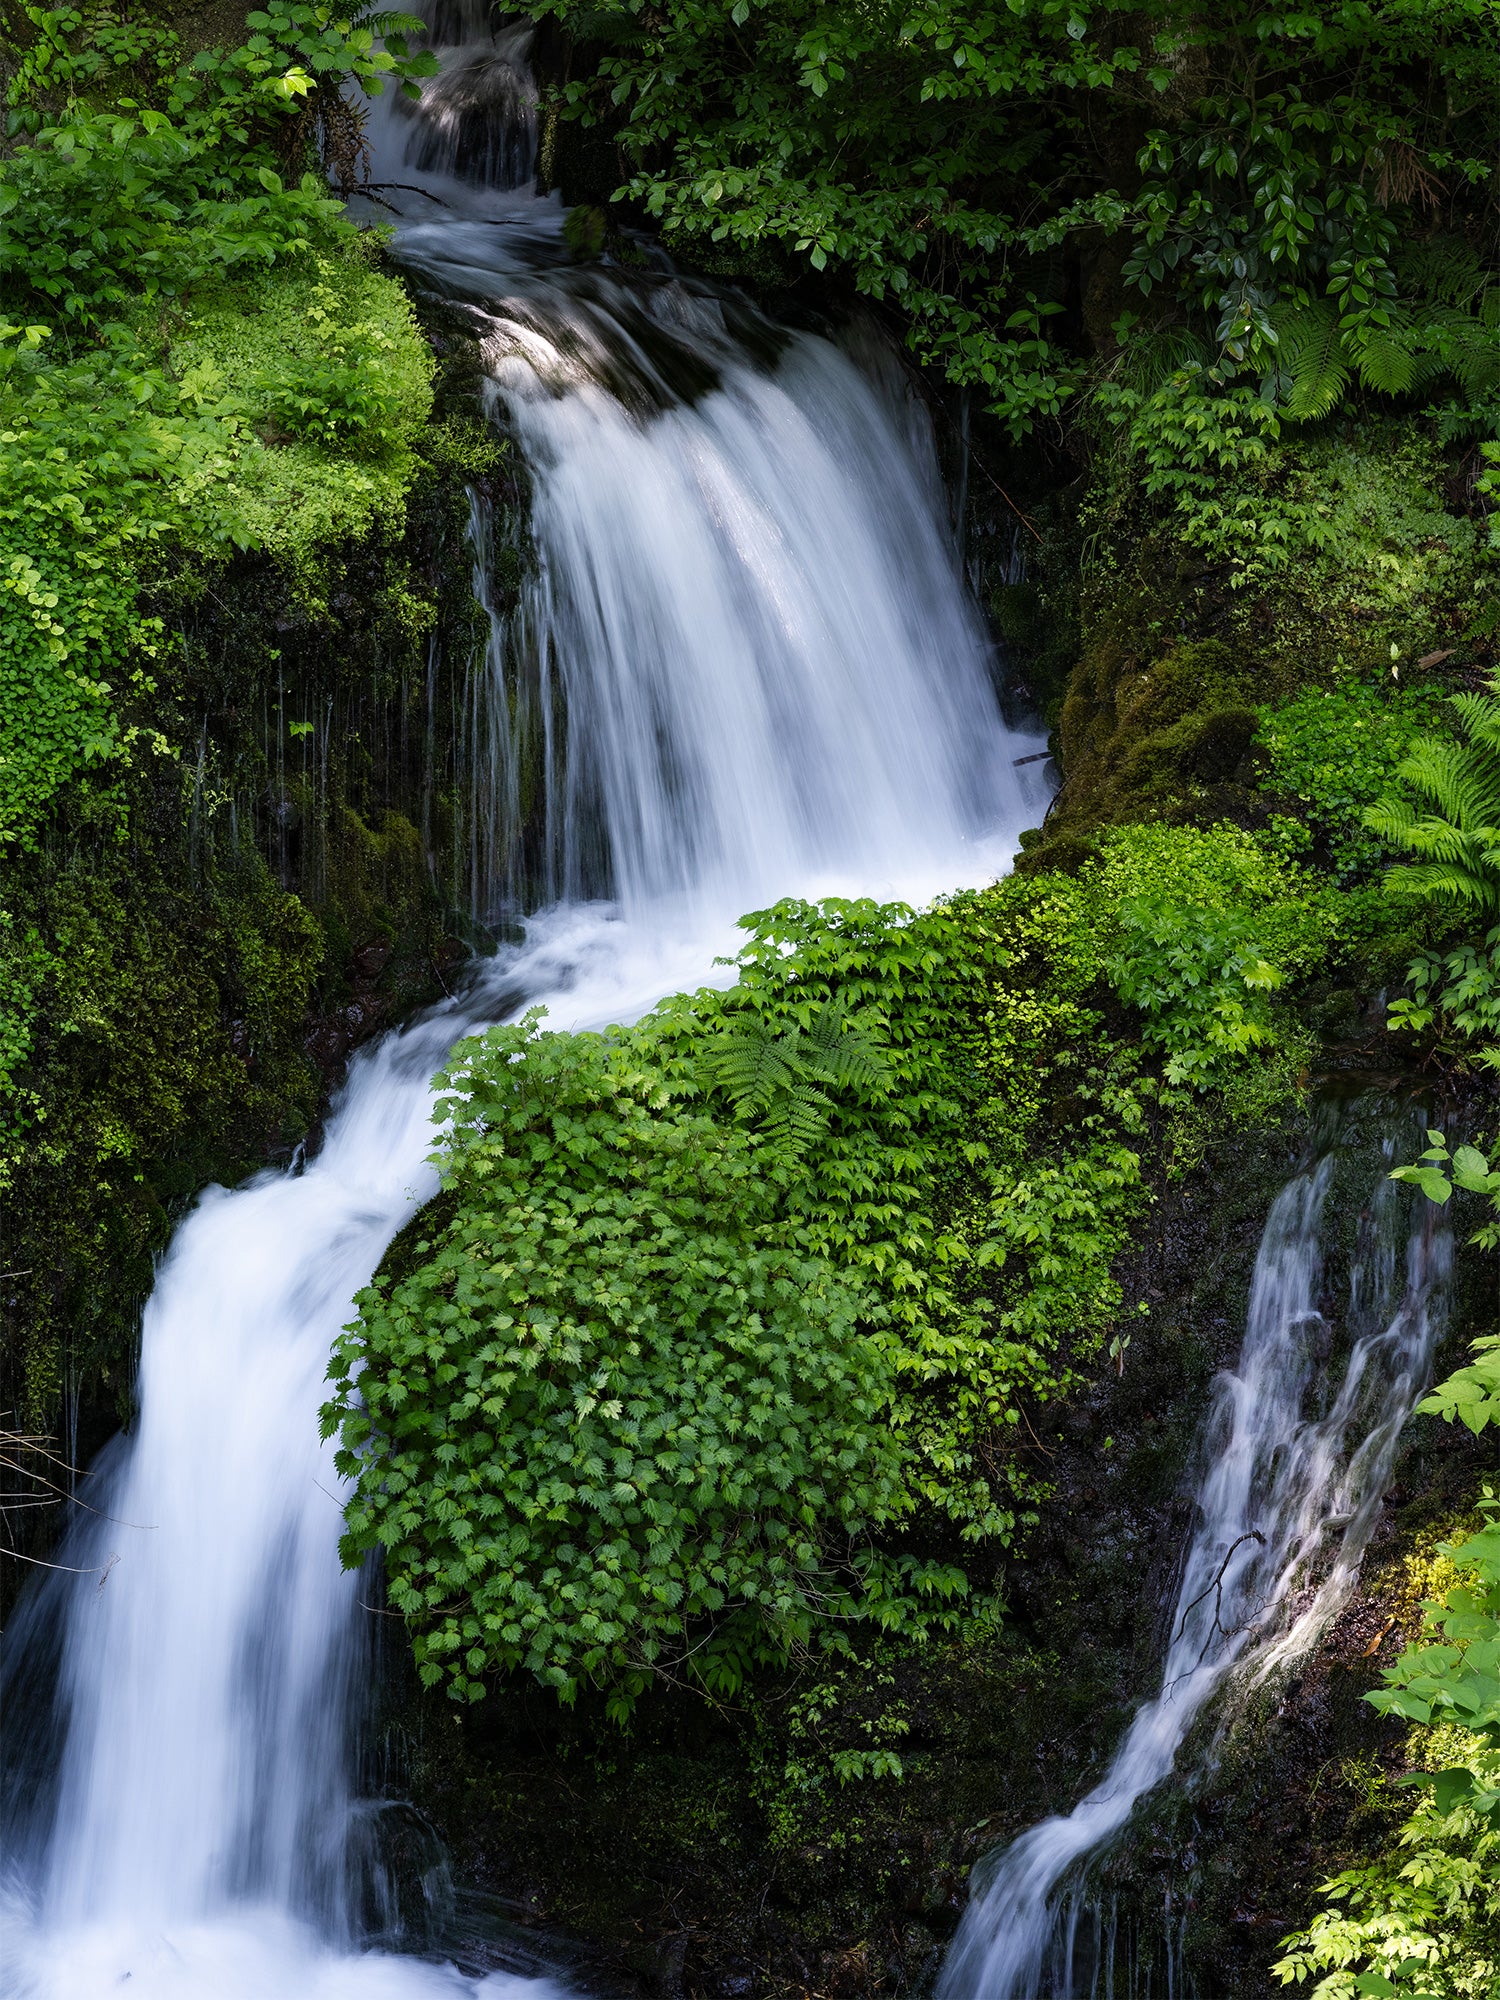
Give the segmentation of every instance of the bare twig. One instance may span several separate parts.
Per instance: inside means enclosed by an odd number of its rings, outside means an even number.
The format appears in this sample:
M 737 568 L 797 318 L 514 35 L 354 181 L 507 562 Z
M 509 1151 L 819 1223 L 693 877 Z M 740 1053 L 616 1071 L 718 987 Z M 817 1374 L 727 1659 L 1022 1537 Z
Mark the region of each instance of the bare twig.
M 1181 1624 L 1172 1643 L 1177 1644 L 1184 1635 L 1188 1618 L 1193 1610 L 1213 1592 L 1215 1599 L 1214 1616 L 1198 1662 L 1201 1666 L 1216 1633 L 1227 1641 L 1232 1635 L 1221 1624 L 1223 1583 L 1229 1563 L 1240 1546 L 1252 1541 L 1264 1547 L 1266 1538 L 1259 1530 L 1251 1530 L 1237 1538 L 1226 1552 L 1214 1578 L 1184 1609 Z
M 101 1578 L 100 1589 L 112 1569 L 120 1560 L 119 1554 L 112 1554 L 106 1564 L 91 1566 L 69 1566 L 30 1556 L 15 1550 L 9 1550 L 5 1553 L 14 1559 L 63 1573 L 84 1575 L 97 1574 Z

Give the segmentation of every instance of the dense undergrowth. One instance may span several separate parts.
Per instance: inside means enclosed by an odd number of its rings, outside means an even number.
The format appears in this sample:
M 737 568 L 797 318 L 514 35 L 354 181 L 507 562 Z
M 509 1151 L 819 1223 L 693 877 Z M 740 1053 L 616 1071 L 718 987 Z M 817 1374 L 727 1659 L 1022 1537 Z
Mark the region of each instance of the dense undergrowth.
M 1039 1497 L 1013 1452 L 1022 1406 L 1061 1397 L 1130 1336 L 1111 1268 L 1147 1198 L 1140 1154 L 1213 1089 L 1250 1114 L 1282 1096 L 1309 1050 L 1280 989 L 1369 945 L 1329 893 L 1235 829 L 1119 828 L 1077 875 L 1020 877 L 924 913 L 862 904 L 786 905 L 752 919 L 735 986 L 667 1003 L 635 1027 L 605 1037 L 552 1035 L 530 1020 L 464 1045 L 447 1076 L 443 1233 L 413 1244 L 400 1279 L 377 1287 L 337 1363 L 344 1470 L 359 1479 L 346 1556 L 382 1547 L 394 1600 L 416 1627 L 424 1675 L 477 1698 L 494 1668 L 525 1665 L 570 1697 L 583 1679 L 608 1688 L 622 1713 L 657 1671 L 733 1694 L 751 1662 L 846 1642 L 857 1623 L 918 1635 L 986 1614 L 959 1566 L 920 1554 L 947 1543 L 1008 1545 Z M 1140 1021 L 1137 1034 L 1119 1033 L 1122 1004 Z
M 527 1020 L 462 1045 L 444 1081 L 443 1196 L 401 1239 L 335 1356 L 328 1421 L 354 1483 L 345 1555 L 380 1553 L 424 1680 L 490 1712 L 561 1694 L 581 1722 L 556 1759 L 589 1759 L 595 1861 L 663 1770 L 662 1823 L 717 1899 L 800 1872 L 812 1887 L 796 1944 L 893 1903 L 920 1933 L 888 1973 L 859 1945 L 817 1975 L 834 1992 L 926 1978 L 967 1862 L 998 1833 L 1068 1801 L 1128 1700 L 1147 1515 L 1169 1516 L 1201 1386 L 1231 1336 L 1157 1321 L 1234 1314 L 1234 1282 L 1163 1302 L 1153 1248 L 1209 1200 L 1254 1235 L 1297 1107 L 1320 1072 L 1416 1076 L 1449 1114 L 1410 1176 L 1493 1244 L 1500 938 L 1493 453 L 1497 381 L 1491 5 L 1369 6 L 1324 16 L 1014 5 L 1003 11 L 565 3 L 551 8 L 581 39 L 570 108 L 600 113 L 628 159 L 632 200 L 705 264 L 745 280 L 852 288 L 991 419 L 977 456 L 1036 440 L 1025 549 L 986 584 L 991 611 L 1054 734 L 1063 785 L 1010 880 L 927 909 L 787 904 L 749 917 L 735 986 L 671 999 L 629 1030 L 565 1037 Z M 440 375 L 406 290 L 329 194 L 359 163 L 333 83 L 424 74 L 410 22 L 277 1 L 228 49 L 158 12 L 0 4 L 7 125 L 0 165 L 0 1091 L 7 1399 L 50 1426 L 72 1380 L 128 1416 L 134 1314 L 175 1209 L 205 1181 L 291 1149 L 352 1042 L 433 991 L 465 928 L 439 857 L 457 826 L 431 675 L 460 672 L 473 642 L 461 488 L 504 483 L 504 452 Z M 1302 1908 L 1285 1973 L 1345 1993 L 1485 1994 L 1495 1982 L 1495 1529 L 1455 1542 L 1382 1704 L 1418 1725 L 1380 1780 L 1379 1855 L 1345 1841 L 1327 1911 Z M 1447 1396 L 1487 1442 L 1493 1360 Z M 715 1796 L 686 1768 L 702 1728 Z M 1413 1814 L 1393 1779 L 1431 1773 Z M 552 1792 L 527 1837 L 552 1841 Z
M 1209 12 L 1174 0 L 1142 12 L 1116 0 L 1013 0 L 1004 8 L 951 0 L 854 8 L 712 0 L 549 0 L 545 9 L 584 41 L 593 59 L 557 93 L 564 115 L 604 124 L 628 174 L 614 198 L 637 202 L 685 252 L 786 282 L 808 268 L 829 273 L 891 313 L 916 354 L 974 393 L 1014 436 L 1048 432 L 1071 404 L 1094 406 L 1142 463 L 1147 491 L 1215 500 L 1219 480 L 1261 462 L 1283 426 L 1324 419 L 1357 393 L 1416 394 L 1436 406 L 1445 437 L 1493 437 L 1499 295 L 1493 283 L 1494 9 L 1484 0 L 1443 0 L 1296 11 L 1251 0 Z
M 143 16 L 13 7 L 4 77 L 8 132 L 0 174 L 0 839 L 10 854 L 35 852 L 50 814 L 66 802 L 124 839 L 127 790 L 151 762 L 180 763 L 185 745 L 165 728 L 181 676 L 169 607 L 147 601 L 169 565 L 180 597 L 202 589 L 233 551 L 266 550 L 314 591 L 319 548 L 398 524 L 416 466 L 412 445 L 431 408 L 431 357 L 400 285 L 381 273 L 318 174 L 287 175 L 288 119 L 326 64 L 368 75 L 421 68 L 400 53 L 376 55 L 371 29 L 283 6 L 256 20 L 261 31 L 241 49 L 183 51 L 172 28 Z M 85 952 L 9 912 L 0 935 L 0 1083 L 8 1087 L 4 1176 L 13 1177 L 37 1095 L 20 1080 L 39 1030 L 38 998 L 56 961 L 76 985 Z

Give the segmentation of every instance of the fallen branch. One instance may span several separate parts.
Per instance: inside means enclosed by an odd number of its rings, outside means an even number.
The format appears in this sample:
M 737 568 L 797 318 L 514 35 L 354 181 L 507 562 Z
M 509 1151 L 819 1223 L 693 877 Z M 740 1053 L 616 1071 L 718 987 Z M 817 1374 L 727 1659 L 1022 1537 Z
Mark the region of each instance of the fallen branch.
M 1184 1609 L 1181 1624 L 1172 1644 L 1179 1644 L 1185 1633 L 1188 1619 L 1192 1611 L 1212 1592 L 1215 1596 L 1214 1616 L 1197 1663 L 1202 1664 L 1216 1633 L 1227 1642 L 1242 1626 L 1227 1630 L 1222 1626 L 1222 1588 L 1229 1563 L 1239 1548 L 1250 1541 L 1265 1546 L 1265 1537 L 1259 1530 L 1251 1530 L 1237 1538 L 1226 1552 L 1214 1578 Z

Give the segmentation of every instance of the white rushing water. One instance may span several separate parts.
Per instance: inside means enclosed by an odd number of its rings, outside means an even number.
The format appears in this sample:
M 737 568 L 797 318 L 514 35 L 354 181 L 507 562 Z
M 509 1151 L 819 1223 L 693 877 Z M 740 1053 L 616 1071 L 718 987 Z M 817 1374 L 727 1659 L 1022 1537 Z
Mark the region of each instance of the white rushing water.
M 631 1018 L 661 994 L 709 979 L 742 911 L 791 893 L 925 894 L 995 874 L 1031 816 L 1012 763 L 1035 746 L 1002 725 L 983 633 L 958 575 L 926 429 L 899 385 L 822 338 L 788 336 L 665 275 L 632 279 L 568 266 L 557 204 L 461 181 L 516 179 L 517 47 L 469 40 L 415 116 L 384 111 L 376 178 L 448 189 L 448 207 L 400 232 L 410 261 L 468 301 L 492 370 L 495 410 L 521 442 L 534 484 L 535 566 L 519 616 L 492 615 L 492 645 L 475 681 L 473 839 L 475 903 L 500 909 L 517 891 L 511 859 L 522 837 L 520 761 L 540 741 L 546 773 L 539 855 L 530 873 L 544 908 L 458 999 L 359 1056 L 306 1165 L 205 1195 L 175 1235 L 144 1317 L 137 1425 L 86 1489 L 95 1508 L 11 1632 L 13 1690 L 57 1672 L 45 1777 L 23 1787 L 6 1862 L 2 1992 L 12 2000 L 330 2000 L 499 1990 L 510 1983 L 369 1947 L 385 1892 L 354 1791 L 354 1739 L 371 1660 L 362 1581 L 339 1570 L 340 1485 L 316 1433 L 329 1348 L 392 1236 L 433 1189 L 429 1080 L 458 1033 L 541 999 L 558 1027 Z M 475 502 L 477 586 L 491 609 L 485 508 Z
M 1323 1401 L 1328 1329 L 1320 1313 L 1323 1211 L 1335 1160 L 1329 1153 L 1284 1188 L 1271 1209 L 1257 1255 L 1243 1343 L 1236 1368 L 1218 1377 L 1200 1445 L 1202 1472 L 1195 1493 L 1197 1523 L 1185 1552 L 1159 1693 L 1138 1710 L 1103 1777 L 1070 1813 L 1046 1819 L 975 1869 L 972 1898 L 939 1978 L 936 2000 L 1073 2000 L 1114 1991 L 1111 1938 L 1099 1935 L 1098 1913 L 1080 1868 L 1122 1831 L 1139 1801 L 1169 1775 L 1194 1721 L 1233 1670 L 1254 1681 L 1308 1650 L 1347 1601 L 1390 1477 L 1400 1431 L 1425 1385 L 1447 1290 L 1452 1241 L 1438 1210 L 1422 1200 L 1401 1256 L 1395 1252 L 1409 1200 L 1384 1178 L 1371 1196 L 1365 1254 L 1355 1262 L 1348 1318 L 1354 1337 L 1342 1377 Z

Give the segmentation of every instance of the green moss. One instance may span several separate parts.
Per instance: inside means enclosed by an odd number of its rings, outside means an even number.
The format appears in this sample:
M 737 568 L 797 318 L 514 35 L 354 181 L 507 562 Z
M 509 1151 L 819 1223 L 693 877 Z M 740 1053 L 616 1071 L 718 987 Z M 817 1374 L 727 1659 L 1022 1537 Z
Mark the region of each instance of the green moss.
M 449 329 L 437 422 L 413 429 L 402 500 L 309 563 L 253 552 L 206 560 L 169 542 L 155 545 L 137 614 L 154 622 L 158 657 L 125 706 L 137 753 L 76 778 L 55 795 L 32 850 L 11 860 L 0 905 L 0 1078 L 8 1087 L 0 1133 L 0 1271 L 0 1402 L 45 1431 L 73 1411 L 83 1460 L 129 1415 L 140 1308 L 175 1220 L 206 1181 L 234 1181 L 303 1140 L 352 1046 L 441 992 L 468 935 L 450 904 L 454 783 L 460 776 L 455 689 L 482 637 L 469 592 L 468 482 L 480 485 L 509 535 L 509 456 L 474 402 L 472 353 Z M 361 259 L 348 266 L 353 298 L 392 302 L 424 354 L 428 348 L 395 284 Z M 244 351 L 269 352 L 262 326 Z
M 1096 482 L 1086 510 L 1078 649 L 1059 711 L 1058 749 L 1065 779 L 1042 841 L 1029 842 L 1024 866 L 1076 865 L 1078 842 L 1104 826 L 1134 819 L 1227 820 L 1264 832 L 1279 811 L 1308 824 L 1307 847 L 1346 872 L 1355 862 L 1326 848 L 1328 811 L 1307 793 L 1303 772 L 1264 761 L 1255 741 L 1267 719 L 1285 715 L 1283 737 L 1312 690 L 1335 690 L 1373 710 L 1363 720 L 1384 741 L 1425 696 L 1490 656 L 1481 610 L 1496 581 L 1495 558 L 1449 457 L 1417 422 L 1372 420 L 1356 434 L 1301 432 L 1219 485 L 1212 510 L 1197 513 L 1186 503 L 1167 513 L 1141 498 L 1133 470 L 1115 461 Z
M 378 523 L 385 532 L 398 531 L 406 494 L 417 467 L 416 445 L 432 404 L 432 357 L 401 283 L 373 267 L 371 238 L 351 238 L 338 253 L 318 253 L 197 295 L 166 331 L 165 362 L 224 427 L 222 481 L 215 491 L 219 507 L 232 517 L 235 539 L 266 550 L 294 569 L 306 569 L 319 548 L 368 533 Z

